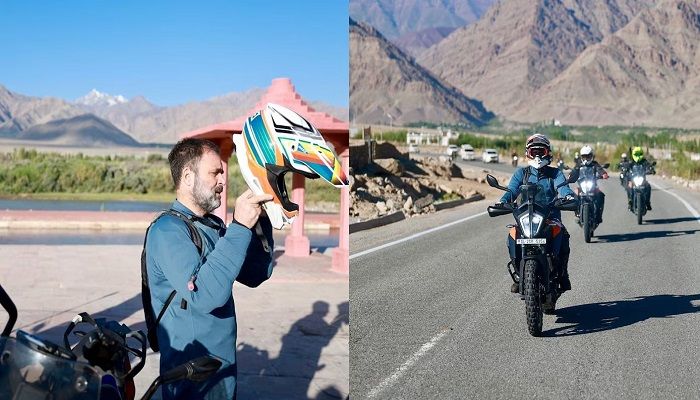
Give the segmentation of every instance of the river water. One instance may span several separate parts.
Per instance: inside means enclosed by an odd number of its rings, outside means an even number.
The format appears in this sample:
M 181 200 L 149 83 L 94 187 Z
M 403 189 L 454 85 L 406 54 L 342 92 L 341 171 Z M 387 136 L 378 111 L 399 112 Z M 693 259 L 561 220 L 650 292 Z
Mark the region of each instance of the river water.
M 0 210 L 46 210 L 69 211 L 112 211 L 135 212 L 154 212 L 169 208 L 171 203 L 132 201 L 66 201 L 44 200 L 12 200 L 0 199 Z
M 9 230 L 0 230 L 0 244 L 25 245 L 142 245 L 144 232 L 132 231 L 88 230 L 19 230 L 11 229 Z M 42 200 L 8 200 L 0 199 L 0 210 L 44 210 L 67 211 L 111 211 L 134 212 L 155 212 L 169 208 L 172 203 L 122 201 L 64 201 Z M 333 231 L 309 231 L 305 233 L 310 241 L 312 249 L 323 251 L 328 248 L 338 246 L 338 230 Z M 275 247 L 284 246 L 284 240 L 288 230 L 274 231 Z
M 53 230 L 48 231 L 34 230 L 0 230 L 0 245 L 142 245 L 145 232 L 131 231 L 111 231 L 97 230 L 93 231 L 75 230 Z M 325 251 L 325 249 L 338 246 L 338 230 L 328 231 L 307 231 L 306 236 L 310 239 L 311 248 L 321 251 Z M 274 231 L 273 235 L 276 249 L 283 246 L 287 231 Z

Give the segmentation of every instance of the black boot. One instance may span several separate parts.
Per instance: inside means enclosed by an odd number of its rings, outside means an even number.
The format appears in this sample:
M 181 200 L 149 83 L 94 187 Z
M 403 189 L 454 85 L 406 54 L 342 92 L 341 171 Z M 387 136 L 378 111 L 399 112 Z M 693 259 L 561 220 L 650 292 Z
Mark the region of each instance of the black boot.
M 566 291 L 571 290 L 571 283 L 569 278 L 568 269 L 568 264 L 570 252 L 570 247 L 569 249 L 567 245 L 560 254 L 560 261 L 561 275 L 559 279 L 560 290 L 563 292 Z M 563 233 L 568 236 L 568 232 L 566 231 Z
M 649 211 L 653 210 L 652 209 L 652 207 L 650 203 L 647 203 L 646 205 L 646 209 Z
M 519 284 L 516 282 L 514 282 L 511 286 L 510 290 L 512 294 L 513 293 L 519 293 Z
M 560 290 L 563 292 L 570 290 L 571 290 L 571 283 L 567 272 L 564 272 L 564 273 L 560 279 L 559 286 L 560 284 Z

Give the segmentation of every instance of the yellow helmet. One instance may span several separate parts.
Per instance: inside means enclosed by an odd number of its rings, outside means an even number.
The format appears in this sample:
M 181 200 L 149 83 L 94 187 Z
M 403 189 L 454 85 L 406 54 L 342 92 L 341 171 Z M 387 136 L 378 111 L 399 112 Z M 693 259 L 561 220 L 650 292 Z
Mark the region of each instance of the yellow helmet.
M 641 147 L 635 147 L 632 152 L 632 159 L 636 162 L 638 162 L 643 158 L 644 154 L 644 153 Z

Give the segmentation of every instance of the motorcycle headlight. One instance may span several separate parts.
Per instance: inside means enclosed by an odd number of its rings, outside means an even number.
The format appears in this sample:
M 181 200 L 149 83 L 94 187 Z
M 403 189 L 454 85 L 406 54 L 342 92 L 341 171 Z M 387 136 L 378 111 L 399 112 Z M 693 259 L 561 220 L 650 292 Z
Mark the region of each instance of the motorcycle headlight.
M 580 182 L 580 186 L 584 193 L 588 193 L 589 192 L 593 189 L 594 183 L 594 182 L 590 180 L 587 180 Z
M 640 176 L 636 176 L 632 178 L 635 185 L 636 186 L 641 186 L 644 182 L 644 178 Z
M 529 214 L 526 213 L 519 218 L 520 224 L 523 234 L 526 238 L 530 238 L 536 234 L 539 230 L 541 224 L 543 220 L 543 216 L 537 213 L 532 213 L 532 225 L 530 222 Z

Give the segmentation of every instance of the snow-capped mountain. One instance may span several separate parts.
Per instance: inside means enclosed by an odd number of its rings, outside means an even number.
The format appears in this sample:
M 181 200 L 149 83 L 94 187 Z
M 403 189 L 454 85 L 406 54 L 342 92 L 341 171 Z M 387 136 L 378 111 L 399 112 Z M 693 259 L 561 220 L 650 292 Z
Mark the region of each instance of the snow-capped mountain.
M 80 104 L 88 106 L 93 106 L 97 107 L 102 106 L 112 106 L 128 102 L 126 98 L 121 95 L 114 96 L 106 93 L 103 93 L 93 88 L 88 94 L 75 100 L 75 104 Z

